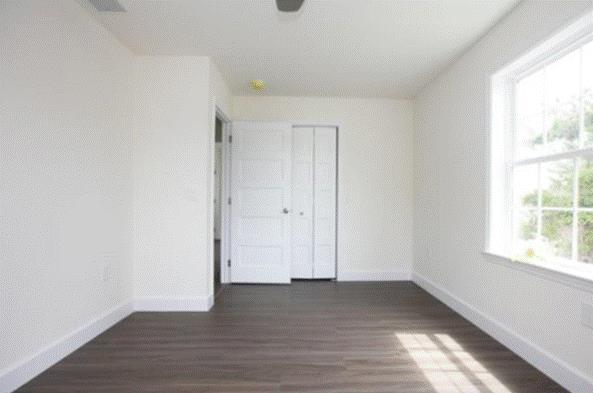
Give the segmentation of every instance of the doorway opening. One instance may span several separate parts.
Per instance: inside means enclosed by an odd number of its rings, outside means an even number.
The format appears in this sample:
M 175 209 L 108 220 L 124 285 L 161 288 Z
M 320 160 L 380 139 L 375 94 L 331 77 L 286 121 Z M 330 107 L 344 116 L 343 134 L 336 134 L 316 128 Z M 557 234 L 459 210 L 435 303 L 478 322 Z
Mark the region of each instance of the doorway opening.
M 216 296 L 222 287 L 221 276 L 221 240 L 222 222 L 221 218 L 222 208 L 222 156 L 223 124 L 221 119 L 216 115 L 215 124 L 214 178 L 214 251 L 214 295 Z
M 214 129 L 213 168 L 213 191 L 212 196 L 213 200 L 212 251 L 212 266 L 213 294 L 215 298 L 224 288 L 225 284 L 229 282 L 230 270 L 229 265 L 230 265 L 228 248 L 230 243 L 230 231 L 229 227 L 230 213 L 230 162 L 231 156 L 230 145 L 231 132 L 230 121 L 222 112 L 217 109 L 215 119 Z

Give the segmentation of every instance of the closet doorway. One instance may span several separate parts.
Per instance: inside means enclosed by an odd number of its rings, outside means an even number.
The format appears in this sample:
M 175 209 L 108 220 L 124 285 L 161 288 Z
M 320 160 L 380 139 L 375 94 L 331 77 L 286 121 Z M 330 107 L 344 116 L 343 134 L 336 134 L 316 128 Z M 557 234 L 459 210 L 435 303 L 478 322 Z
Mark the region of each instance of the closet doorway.
M 322 125 L 295 125 L 283 122 L 268 123 L 260 122 L 232 122 L 231 209 L 231 252 L 230 277 L 232 283 L 255 283 L 288 284 L 293 279 L 334 279 L 336 275 L 336 219 L 338 127 Z

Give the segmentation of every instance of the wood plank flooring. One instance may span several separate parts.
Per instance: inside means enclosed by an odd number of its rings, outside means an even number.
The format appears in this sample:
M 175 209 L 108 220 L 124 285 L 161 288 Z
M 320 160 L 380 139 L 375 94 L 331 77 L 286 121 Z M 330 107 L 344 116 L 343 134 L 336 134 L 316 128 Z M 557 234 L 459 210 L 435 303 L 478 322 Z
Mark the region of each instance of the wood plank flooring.
M 564 392 L 562 388 L 514 354 L 412 283 L 365 283 L 293 282 L 292 286 L 261 286 L 239 285 L 227 286 L 217 299 L 215 307 L 208 313 L 136 313 L 127 318 L 21 388 L 18 392 L 105 392 L 124 393 L 157 392 L 161 393 L 194 392 L 431 392 L 445 393 L 466 392 Z

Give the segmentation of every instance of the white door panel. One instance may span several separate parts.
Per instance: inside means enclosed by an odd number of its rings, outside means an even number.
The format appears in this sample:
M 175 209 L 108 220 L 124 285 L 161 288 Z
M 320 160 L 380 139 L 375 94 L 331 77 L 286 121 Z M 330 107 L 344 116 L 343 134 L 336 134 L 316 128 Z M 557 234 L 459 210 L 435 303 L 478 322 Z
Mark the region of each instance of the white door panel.
M 335 278 L 336 204 L 336 129 L 331 127 L 293 127 L 293 144 L 292 201 L 293 205 L 292 226 L 292 251 L 291 274 L 292 278 L 310 279 L 315 278 Z
M 337 130 L 333 127 L 316 127 L 314 131 L 314 254 L 314 278 L 335 278 L 336 274 L 336 188 L 337 181 L 336 177 L 337 161 Z
M 232 256 L 231 281 L 245 283 L 290 283 L 291 250 L 290 245 L 290 214 L 283 213 L 283 209 L 291 207 L 291 126 L 287 123 L 234 122 L 232 132 L 233 136 L 232 149 L 232 195 L 231 216 Z
M 310 127 L 294 127 L 292 138 L 292 172 L 292 245 L 291 278 L 309 279 L 313 278 L 313 161 L 314 129 Z

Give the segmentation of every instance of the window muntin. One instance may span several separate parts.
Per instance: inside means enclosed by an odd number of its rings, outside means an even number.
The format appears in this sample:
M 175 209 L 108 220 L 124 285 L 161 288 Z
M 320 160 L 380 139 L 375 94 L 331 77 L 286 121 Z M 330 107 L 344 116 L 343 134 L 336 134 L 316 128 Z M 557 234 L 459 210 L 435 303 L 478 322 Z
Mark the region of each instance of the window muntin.
M 593 263 L 593 41 L 589 40 L 532 72 L 515 80 L 513 88 L 513 143 L 510 175 L 511 223 L 511 252 L 514 259 L 533 261 L 550 261 L 554 260 Z

